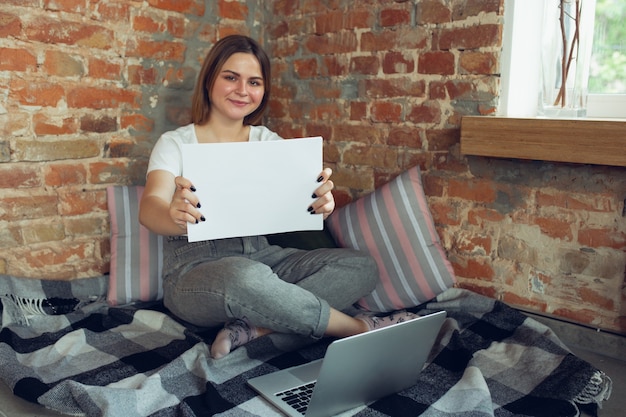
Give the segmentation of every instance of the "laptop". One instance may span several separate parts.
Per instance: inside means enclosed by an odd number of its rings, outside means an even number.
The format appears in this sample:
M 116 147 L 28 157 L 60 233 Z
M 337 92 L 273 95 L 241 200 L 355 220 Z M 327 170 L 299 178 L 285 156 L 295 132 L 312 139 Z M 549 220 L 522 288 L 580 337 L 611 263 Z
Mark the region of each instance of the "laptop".
M 446 312 L 442 311 L 357 335 L 336 340 L 330 344 L 323 359 L 253 378 L 247 381 L 250 386 L 277 408 L 287 415 L 295 417 L 299 416 L 314 417 L 330 416 L 356 407 L 368 404 L 380 398 L 400 391 L 414 385 L 426 361 L 446 316 Z

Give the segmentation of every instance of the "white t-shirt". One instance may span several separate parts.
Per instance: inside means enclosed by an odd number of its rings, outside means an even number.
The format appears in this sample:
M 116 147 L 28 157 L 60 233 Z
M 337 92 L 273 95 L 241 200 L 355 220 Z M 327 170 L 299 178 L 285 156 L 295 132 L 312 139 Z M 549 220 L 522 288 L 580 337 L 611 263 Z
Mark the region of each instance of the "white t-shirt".
M 176 176 L 181 176 L 183 171 L 182 164 L 182 144 L 197 144 L 198 142 L 195 132 L 194 124 L 190 124 L 172 131 L 166 132 L 157 141 L 152 151 L 147 171 L 148 173 L 154 170 L 164 170 L 169 172 Z M 284 139 L 274 132 L 263 126 L 250 126 L 249 141 L 262 141 L 281 140 Z

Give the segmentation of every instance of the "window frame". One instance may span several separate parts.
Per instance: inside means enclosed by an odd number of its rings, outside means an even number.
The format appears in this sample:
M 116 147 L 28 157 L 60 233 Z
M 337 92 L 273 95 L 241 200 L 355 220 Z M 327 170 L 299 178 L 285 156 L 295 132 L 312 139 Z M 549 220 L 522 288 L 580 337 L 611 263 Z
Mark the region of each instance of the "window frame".
M 551 0 L 505 0 L 504 11 L 503 43 L 501 59 L 501 83 L 500 102 L 497 115 L 508 117 L 538 117 L 538 102 L 541 72 L 541 48 L 543 13 L 545 2 Z M 626 119 L 626 94 L 587 94 L 587 118 L 611 118 Z

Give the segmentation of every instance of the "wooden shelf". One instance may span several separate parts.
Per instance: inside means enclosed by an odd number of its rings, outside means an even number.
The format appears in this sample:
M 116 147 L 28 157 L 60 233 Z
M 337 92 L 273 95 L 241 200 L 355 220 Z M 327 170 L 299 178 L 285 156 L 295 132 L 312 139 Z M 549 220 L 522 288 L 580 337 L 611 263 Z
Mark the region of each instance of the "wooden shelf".
M 461 154 L 470 155 L 577 163 L 618 166 L 626 166 L 626 121 L 620 120 L 592 119 L 563 119 L 517 118 L 482 116 L 467 116 L 462 118 L 461 127 Z

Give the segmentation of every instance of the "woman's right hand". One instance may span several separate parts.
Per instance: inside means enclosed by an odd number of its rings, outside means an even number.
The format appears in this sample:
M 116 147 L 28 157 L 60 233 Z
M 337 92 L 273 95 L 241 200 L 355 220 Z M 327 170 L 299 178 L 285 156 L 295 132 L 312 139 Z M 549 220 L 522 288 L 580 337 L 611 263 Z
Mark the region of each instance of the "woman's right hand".
M 206 220 L 199 210 L 201 206 L 195 193 L 194 194 L 195 188 L 189 180 L 181 176 L 175 178 L 176 188 L 170 204 L 169 212 L 170 216 L 176 225 L 186 232 L 188 223 L 198 223 Z

